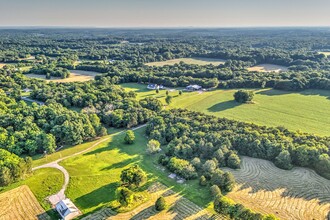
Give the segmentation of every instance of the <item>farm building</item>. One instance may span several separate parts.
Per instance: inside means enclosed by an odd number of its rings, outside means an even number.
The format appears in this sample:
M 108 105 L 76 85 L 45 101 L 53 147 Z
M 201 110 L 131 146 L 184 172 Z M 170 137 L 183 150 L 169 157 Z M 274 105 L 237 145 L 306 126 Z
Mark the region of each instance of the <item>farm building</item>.
M 148 84 L 147 88 L 150 89 L 154 90 L 158 89 L 162 89 L 165 87 L 163 85 L 153 84 Z
M 192 91 L 196 91 L 202 89 L 202 86 L 196 85 L 190 85 L 186 87 L 186 90 Z
M 57 203 L 55 208 L 62 218 L 64 220 L 69 220 L 74 218 L 80 215 L 81 213 L 79 209 L 74 205 L 70 199 L 64 199 Z

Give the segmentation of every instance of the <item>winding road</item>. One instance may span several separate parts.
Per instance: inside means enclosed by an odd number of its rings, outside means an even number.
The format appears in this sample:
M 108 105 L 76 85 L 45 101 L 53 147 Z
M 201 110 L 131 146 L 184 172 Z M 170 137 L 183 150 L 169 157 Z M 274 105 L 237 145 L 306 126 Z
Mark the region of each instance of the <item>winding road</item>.
M 98 145 L 109 140 L 112 136 L 111 134 L 110 136 L 95 143 L 90 147 L 81 151 L 75 153 L 71 155 L 66 156 L 46 164 L 41 165 L 33 168 L 33 171 L 38 169 L 45 168 L 54 168 L 60 170 L 64 175 L 64 183 L 60 191 L 57 193 L 48 197 L 50 203 L 54 206 L 60 201 L 64 199 L 66 199 L 65 192 L 66 189 L 69 183 L 70 176 L 68 172 L 63 166 L 59 165 L 59 161 L 60 162 L 66 159 L 79 155 L 89 151 L 94 148 Z M 132 130 L 136 130 L 146 126 L 146 124 L 144 124 L 137 127 L 130 129 Z M 124 132 L 125 130 L 123 131 L 115 134 L 120 134 Z

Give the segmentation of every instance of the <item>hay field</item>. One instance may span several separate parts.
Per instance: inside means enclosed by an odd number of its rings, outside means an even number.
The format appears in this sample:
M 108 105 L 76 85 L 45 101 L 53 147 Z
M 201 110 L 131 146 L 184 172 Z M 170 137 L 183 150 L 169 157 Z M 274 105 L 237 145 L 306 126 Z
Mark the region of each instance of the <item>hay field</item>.
M 273 163 L 265 160 L 246 157 L 242 157 L 242 168 L 238 170 L 225 169 L 233 173 L 238 183 L 234 190 L 226 195 L 236 202 L 242 204 L 251 209 L 265 214 L 272 213 L 281 219 L 317 219 L 319 220 L 326 219 L 330 212 L 330 181 L 323 178 L 318 175 L 313 171 L 309 169 L 298 167 L 288 171 L 277 168 Z
M 84 82 L 88 81 L 93 80 L 95 76 L 101 74 L 96 72 L 90 71 L 75 70 L 71 70 L 70 73 L 71 73 L 69 78 L 61 79 L 63 78 L 57 77 L 51 77 L 51 79 L 47 79 L 44 77 L 46 77 L 45 75 L 31 74 L 27 74 L 28 77 L 33 78 L 42 79 L 48 81 L 64 83 L 65 82 Z
M 259 65 L 247 68 L 248 71 L 267 72 L 283 72 L 288 71 L 288 68 L 284 66 L 269 64 L 261 64 Z
M 153 62 L 147 63 L 144 65 L 151 66 L 157 66 L 172 65 L 180 63 L 181 61 L 187 64 L 191 64 L 204 65 L 212 64 L 216 66 L 225 63 L 225 60 L 220 59 L 204 58 L 199 58 L 195 57 L 197 58 L 181 58 L 169 60 L 157 62 Z
M 44 220 L 51 218 L 46 214 L 44 209 L 40 205 L 36 198 L 31 191 L 28 186 L 24 185 L 1 194 L 0 195 L 0 220 L 31 220 L 37 219 Z
M 191 202 L 172 190 L 161 184 L 155 183 L 149 187 L 147 191 L 150 193 L 150 200 L 141 205 L 133 210 L 129 212 L 123 213 L 117 213 L 110 209 L 111 208 L 106 208 L 84 218 L 82 220 L 95 220 L 99 219 L 118 220 L 124 220 L 129 219 L 133 220 L 148 219 L 162 220 L 173 219 L 195 219 L 204 220 L 213 219 L 222 219 L 221 216 L 211 213 L 207 209 L 203 209 Z M 156 201 L 160 196 L 164 196 L 169 209 L 159 212 L 155 210 L 154 205 Z

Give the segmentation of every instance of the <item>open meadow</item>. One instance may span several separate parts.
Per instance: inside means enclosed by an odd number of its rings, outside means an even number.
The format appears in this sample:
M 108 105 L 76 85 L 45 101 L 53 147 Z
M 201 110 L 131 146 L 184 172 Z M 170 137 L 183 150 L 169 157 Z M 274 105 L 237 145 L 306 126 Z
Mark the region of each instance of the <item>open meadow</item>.
M 248 71 L 265 72 L 283 72 L 288 71 L 288 68 L 284 66 L 271 64 L 259 64 L 261 65 L 257 65 L 252 67 L 247 68 Z
M 85 215 L 97 210 L 104 206 L 109 206 L 113 208 L 116 204 L 115 191 L 119 184 L 121 171 L 133 164 L 139 164 L 144 171 L 147 172 L 149 180 L 145 187 L 147 187 L 156 182 L 172 187 L 172 190 L 187 198 L 202 208 L 208 207 L 211 201 L 207 187 L 200 187 L 197 180 L 190 181 L 186 183 L 181 184 L 168 177 L 169 172 L 163 168 L 159 166 L 157 161 L 158 155 L 149 156 L 146 152 L 147 139 L 145 136 L 145 129 L 141 128 L 135 131 L 136 138 L 135 143 L 131 145 L 127 145 L 123 143 L 124 133 L 120 133 L 110 136 L 109 140 L 99 145 L 92 150 L 86 153 L 64 160 L 60 164 L 67 169 L 70 175 L 70 182 L 66 194 Z M 147 200 L 148 194 L 145 194 Z M 133 210 L 135 207 L 131 207 Z
M 32 74 L 28 74 L 25 76 L 32 78 L 42 79 L 48 81 L 64 83 L 65 82 L 85 82 L 91 80 L 93 80 L 95 76 L 101 74 L 96 72 L 91 71 L 73 70 L 71 70 L 70 73 L 71 73 L 69 77 L 64 79 L 63 79 L 59 77 L 51 77 L 51 79 L 46 79 L 46 76 L 44 75 Z
M 241 169 L 235 170 L 224 168 L 232 173 L 236 177 L 237 184 L 234 190 L 226 195 L 236 202 L 244 205 L 256 211 L 263 213 L 272 213 L 281 219 L 315 219 L 324 220 L 330 218 L 330 180 L 321 177 L 312 170 L 306 168 L 296 167 L 288 171 L 277 168 L 273 163 L 265 160 L 246 157 L 242 157 L 242 162 Z
M 206 65 L 211 64 L 217 66 L 217 65 L 224 64 L 225 62 L 225 60 L 219 59 L 205 58 L 201 58 L 195 57 L 197 58 L 181 58 L 169 60 L 157 62 L 153 62 L 147 63 L 144 65 L 151 66 L 157 66 L 172 65 L 177 64 L 181 62 L 188 64 Z
M 177 90 L 168 94 L 174 97 L 172 103 L 165 108 L 186 108 L 190 110 L 202 112 L 206 114 L 214 115 L 220 117 L 224 117 L 241 121 L 254 123 L 259 125 L 274 126 L 283 126 L 293 131 L 299 130 L 324 136 L 330 136 L 330 119 L 329 115 L 330 103 L 330 92 L 325 90 L 307 90 L 300 92 L 290 92 L 271 89 L 259 89 L 253 90 L 255 93 L 254 100 L 254 104 L 241 104 L 234 101 L 233 94 L 238 90 L 216 90 L 204 92 L 184 92 L 180 97 Z M 165 90 L 161 90 L 159 94 L 155 94 L 155 90 L 148 90 L 144 84 L 140 84 L 129 83 L 121 85 L 128 90 L 137 92 L 137 98 L 140 99 L 148 97 L 154 97 L 159 98 L 165 105 Z

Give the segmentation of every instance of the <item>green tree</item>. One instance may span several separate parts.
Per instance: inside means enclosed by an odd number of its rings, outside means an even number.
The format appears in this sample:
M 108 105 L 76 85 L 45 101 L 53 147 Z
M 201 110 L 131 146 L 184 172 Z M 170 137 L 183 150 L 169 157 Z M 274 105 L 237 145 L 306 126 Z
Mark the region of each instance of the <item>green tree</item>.
M 128 130 L 126 133 L 125 138 L 124 136 L 124 140 L 126 144 L 130 144 L 134 143 L 135 137 L 134 132 L 132 130 Z
M 158 198 L 155 203 L 155 208 L 158 212 L 159 211 L 165 210 L 167 205 L 166 204 L 165 198 L 162 196 Z
M 156 153 L 160 151 L 160 145 L 159 141 L 152 139 L 148 142 L 147 146 L 147 150 L 146 150 L 148 154 L 152 154 Z
M 288 170 L 292 168 L 292 162 L 290 154 L 288 150 L 283 150 L 275 159 L 275 165 L 280 168 L 283 169 Z
M 227 160 L 227 163 L 228 167 L 235 169 L 241 168 L 240 167 L 240 163 L 241 161 L 238 155 L 233 153 L 231 154 L 230 155 Z
M 179 95 L 182 95 L 182 90 L 179 90 Z
M 240 103 L 245 103 L 251 101 L 252 101 L 254 94 L 252 91 L 244 90 L 238 90 L 238 91 L 234 93 L 234 97 L 235 101 L 239 102 Z
M 220 196 L 220 198 L 222 194 L 220 188 L 216 185 L 212 185 L 210 188 L 211 194 L 214 199 L 218 196 Z
M 227 192 L 228 192 L 232 191 L 235 185 L 235 179 L 231 172 L 225 172 L 223 176 L 223 185 L 222 189 Z
M 228 198 L 224 196 L 217 196 L 214 201 L 214 209 L 217 213 L 225 215 L 229 215 L 231 211 L 233 202 Z
M 133 166 L 123 170 L 120 177 L 123 184 L 129 186 L 133 186 L 133 185 L 138 187 L 141 186 L 146 183 L 147 179 L 147 176 L 145 172 L 137 165 L 133 165 Z
M 199 185 L 204 186 L 208 185 L 207 184 L 207 181 L 205 177 L 203 176 L 201 176 L 199 181 Z

